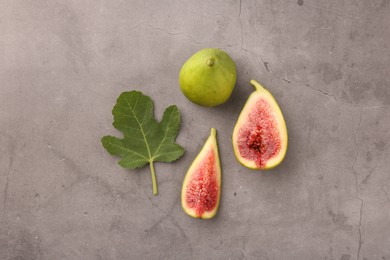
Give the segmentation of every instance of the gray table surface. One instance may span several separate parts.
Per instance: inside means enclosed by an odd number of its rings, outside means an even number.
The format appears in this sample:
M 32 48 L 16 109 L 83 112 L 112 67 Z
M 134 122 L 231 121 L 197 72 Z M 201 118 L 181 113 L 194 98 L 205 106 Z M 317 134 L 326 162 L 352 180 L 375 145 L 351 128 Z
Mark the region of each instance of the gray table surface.
M 347 1 L 233 1 L 108 1 L 43 1 L 2 0 L 0 8 L 0 259 L 344 259 L 390 259 L 390 176 L 389 172 L 390 104 L 390 4 L 389 0 Z M 185 155 L 174 163 L 155 163 L 161 194 L 152 196 L 149 168 L 126 170 L 117 165 L 118 160 L 103 149 L 99 139 L 106 134 L 120 135 L 112 126 L 111 110 L 121 92 L 136 89 L 154 98 L 156 117 L 160 119 L 164 108 L 174 103 L 180 108 L 182 123 L 177 142 L 185 148 Z M 253 89 L 248 82 L 253 78 L 260 82 L 272 92 L 283 110 L 289 133 L 289 148 L 285 160 L 278 168 L 265 172 L 252 171 L 240 165 L 234 157 L 231 142 L 232 130 L 241 109 Z M 236 62 L 238 78 L 232 97 L 222 107 L 206 108 L 193 105 L 179 92 L 178 76 L 181 65 L 191 54 L 205 47 L 217 47 L 227 51 Z M 187 169 L 207 138 L 211 127 L 217 128 L 223 175 L 222 199 L 218 215 L 209 221 L 192 219 L 182 211 L 180 201 L 181 184 Z

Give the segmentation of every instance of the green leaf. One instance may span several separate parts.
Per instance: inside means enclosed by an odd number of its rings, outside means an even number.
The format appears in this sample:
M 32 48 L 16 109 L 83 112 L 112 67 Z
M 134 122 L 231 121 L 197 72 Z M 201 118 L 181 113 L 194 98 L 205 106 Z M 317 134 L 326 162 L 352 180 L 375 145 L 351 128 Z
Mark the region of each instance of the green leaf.
M 121 157 L 119 163 L 122 167 L 132 169 L 139 168 L 149 163 L 152 175 L 153 189 L 154 196 L 158 194 L 157 183 L 153 164 L 155 161 L 164 162 L 171 162 L 176 160 L 183 155 L 184 149 L 179 145 L 174 143 L 180 127 L 180 113 L 177 107 L 173 105 L 167 108 L 164 113 L 161 122 L 157 122 L 154 117 L 153 110 L 153 102 L 150 97 L 144 95 L 138 91 L 122 92 L 117 101 L 112 112 L 114 119 L 113 126 L 117 129 L 123 132 L 124 137 L 121 139 L 111 136 L 104 136 L 101 141 L 104 147 L 110 154 Z

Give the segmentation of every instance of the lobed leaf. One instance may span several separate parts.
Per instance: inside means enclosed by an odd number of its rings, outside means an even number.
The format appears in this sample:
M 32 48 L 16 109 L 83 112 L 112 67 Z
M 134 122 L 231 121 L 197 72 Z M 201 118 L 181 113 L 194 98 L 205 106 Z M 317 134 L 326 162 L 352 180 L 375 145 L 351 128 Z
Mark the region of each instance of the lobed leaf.
M 153 162 L 157 161 L 164 162 L 171 162 L 176 160 L 183 155 L 184 149 L 175 142 L 180 126 L 180 113 L 176 105 L 168 107 L 164 112 L 161 122 L 156 121 L 153 114 L 153 101 L 147 96 L 138 91 L 122 92 L 117 101 L 112 112 L 114 119 L 113 126 L 124 134 L 122 139 L 111 136 L 104 136 L 101 141 L 104 147 L 110 154 L 121 157 L 119 163 L 122 167 L 132 169 L 141 167 L 147 164 L 151 164 L 152 177 L 154 178 L 153 183 L 155 182 Z

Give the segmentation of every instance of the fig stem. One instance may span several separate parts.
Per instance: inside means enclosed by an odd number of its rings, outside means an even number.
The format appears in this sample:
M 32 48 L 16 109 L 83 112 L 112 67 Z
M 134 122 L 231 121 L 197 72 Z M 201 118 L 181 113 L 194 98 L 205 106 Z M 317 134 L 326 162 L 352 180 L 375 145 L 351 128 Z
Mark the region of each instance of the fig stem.
M 252 79 L 250 82 L 255 88 L 257 91 L 265 90 L 265 88 L 259 83 L 255 80 Z
M 152 161 L 149 163 L 150 167 L 152 179 L 153 190 L 153 194 L 155 195 L 158 195 L 158 188 L 157 183 L 156 176 L 154 168 L 153 161 Z
M 211 67 L 212 66 L 213 66 L 215 62 L 215 58 L 212 56 L 211 56 L 206 60 L 206 64 Z
M 211 128 L 210 136 L 211 135 L 212 136 L 216 136 L 216 129 L 215 128 Z

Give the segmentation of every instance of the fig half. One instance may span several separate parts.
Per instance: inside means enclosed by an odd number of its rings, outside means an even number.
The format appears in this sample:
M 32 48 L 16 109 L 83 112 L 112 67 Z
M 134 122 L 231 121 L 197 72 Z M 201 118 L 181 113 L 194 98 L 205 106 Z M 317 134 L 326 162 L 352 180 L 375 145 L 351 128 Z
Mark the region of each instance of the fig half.
M 234 129 L 232 139 L 234 151 L 236 157 L 240 163 L 249 168 L 254 169 L 269 169 L 274 167 L 281 163 L 285 156 L 288 144 L 288 139 L 287 130 L 284 118 L 279 106 L 271 93 L 254 80 L 249 81 L 257 89 L 249 97 L 240 114 Z
M 196 218 L 208 219 L 214 217 L 216 214 L 219 206 L 221 187 L 221 170 L 216 137 L 216 129 L 212 128 L 209 136 L 200 152 L 191 165 L 185 176 L 182 188 L 181 198 L 183 210 L 190 216 Z

